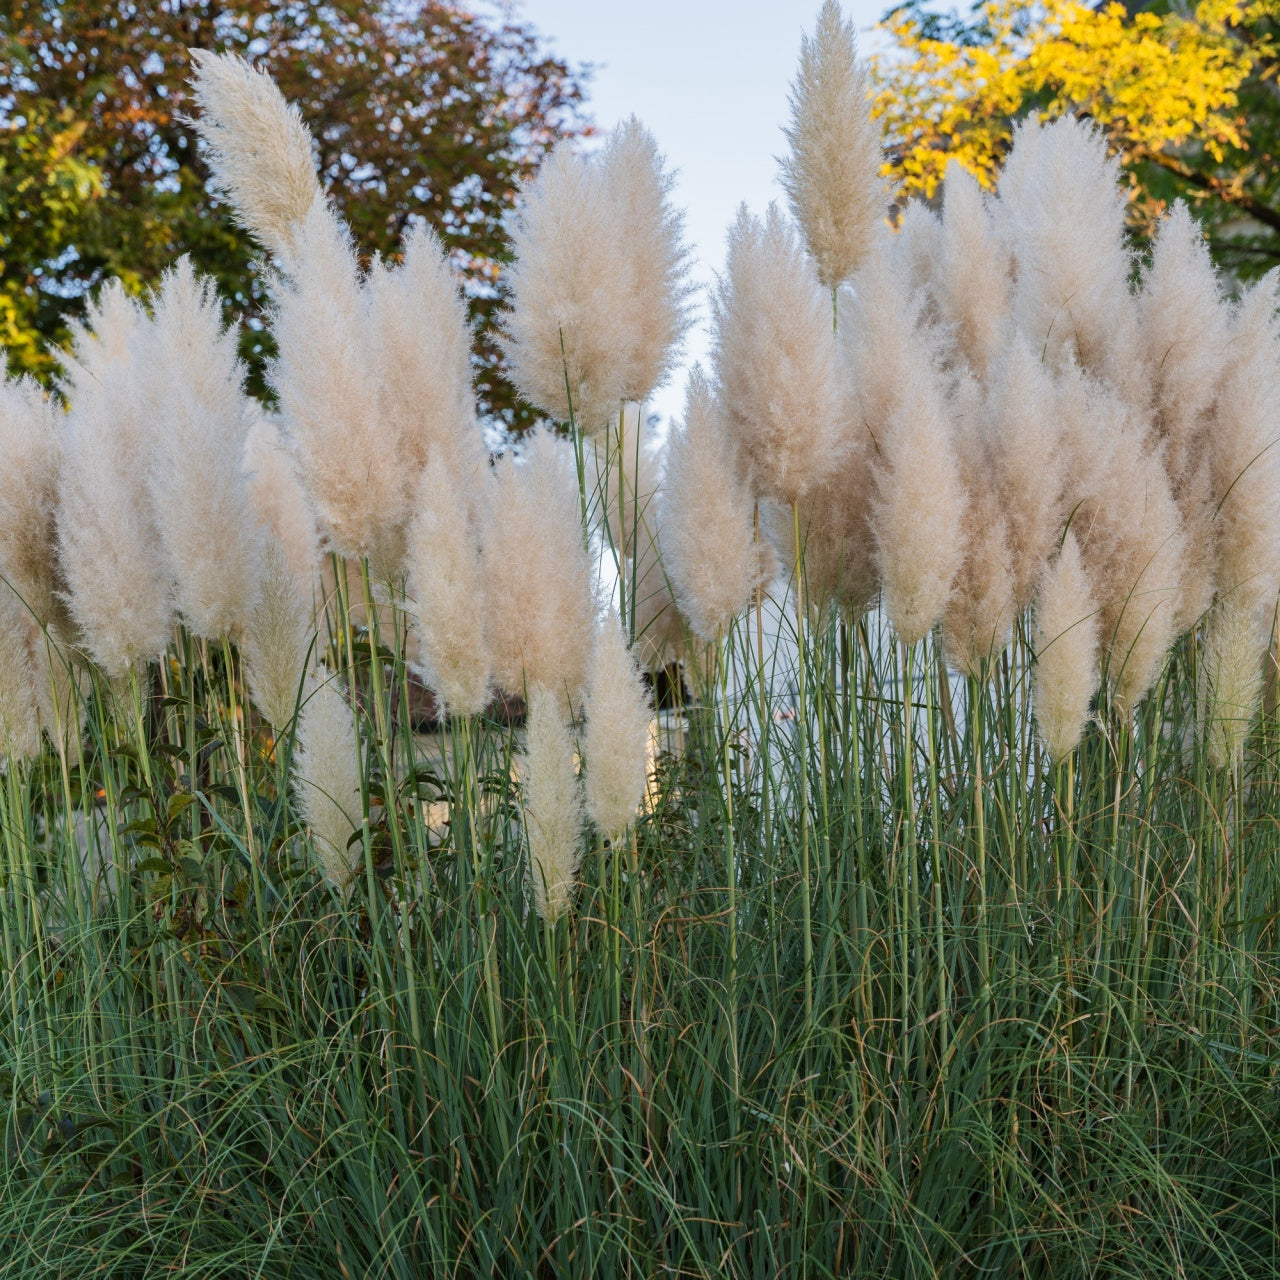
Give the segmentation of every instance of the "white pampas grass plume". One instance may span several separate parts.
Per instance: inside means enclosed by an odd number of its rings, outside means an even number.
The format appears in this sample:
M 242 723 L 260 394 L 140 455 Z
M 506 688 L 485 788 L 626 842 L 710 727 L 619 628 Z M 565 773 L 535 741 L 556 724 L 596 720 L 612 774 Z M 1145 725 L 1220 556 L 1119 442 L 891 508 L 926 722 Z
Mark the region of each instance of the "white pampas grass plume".
M 623 400 L 642 401 L 670 373 L 675 349 L 688 324 L 687 250 L 683 242 L 682 219 L 668 201 L 672 183 L 652 138 L 634 118 L 615 129 L 602 155 L 594 161 L 576 156 L 567 142 L 558 145 L 523 191 L 512 235 L 514 259 L 505 279 L 510 301 L 504 344 L 516 386 L 528 401 L 561 422 L 571 419 L 590 435 L 615 418 Z
M 509 455 L 499 460 L 479 504 L 485 575 L 486 633 L 492 646 L 495 683 L 512 694 L 536 683 L 577 703 L 586 669 L 596 611 L 593 575 L 585 547 L 574 455 L 569 443 L 556 439 L 548 430 L 536 433 L 519 459 Z
M 870 86 L 865 66 L 858 61 L 853 23 L 843 19 L 837 0 L 824 0 L 813 36 L 802 37 L 799 69 L 790 94 L 791 125 L 784 131 L 792 149 L 781 163 L 783 184 L 794 216 L 817 265 L 819 281 L 831 291 L 852 273 L 868 249 L 874 227 L 886 213 L 879 131 L 871 119 Z
M 611 613 L 596 630 L 585 695 L 586 727 L 584 746 L 586 765 L 586 808 L 588 816 L 604 836 L 615 841 L 631 822 L 647 788 L 649 731 L 652 714 L 648 695 L 618 619 Z
M 201 115 L 193 123 L 205 145 L 215 187 L 229 198 L 242 225 L 268 250 L 287 259 L 294 247 L 300 225 L 320 192 L 312 151 L 312 139 L 297 107 L 288 104 L 270 77 L 234 55 L 191 50 L 195 74 L 192 79 L 193 94 Z
M 1144 275 L 1137 303 L 1145 366 L 1152 391 L 1152 422 L 1183 522 L 1187 545 L 1187 563 L 1178 610 L 1177 631 L 1184 632 L 1196 624 L 1213 603 L 1218 569 L 1215 529 L 1220 492 L 1214 492 L 1214 407 L 1224 361 L 1230 365 L 1229 330 L 1231 312 L 1223 300 L 1217 272 L 1200 229 L 1183 203 L 1177 202 L 1157 229 L 1150 263 Z
M 63 379 L 68 401 L 73 403 L 81 392 L 102 380 L 113 366 L 127 363 L 131 358 L 136 331 L 145 321 L 145 315 L 136 302 L 128 296 L 120 280 L 110 280 L 102 288 L 97 297 L 89 306 L 84 320 L 71 322 L 72 344 L 70 351 L 62 353 Z
M 985 381 L 992 367 L 1006 347 L 1012 319 L 1012 283 L 1008 250 L 999 238 L 983 192 L 976 178 L 955 160 L 950 161 L 946 173 L 941 229 L 941 250 L 934 287 L 942 321 L 952 327 L 953 339 L 974 374 Z
M 582 793 L 574 762 L 574 740 L 567 721 L 563 697 L 559 691 L 534 686 L 530 689 L 522 789 L 530 855 L 529 878 L 535 909 L 544 922 L 554 923 L 572 904 L 576 889 L 582 837 Z
M 137 462 L 144 467 L 151 508 L 169 565 L 178 609 L 191 633 L 213 640 L 225 636 L 248 617 L 257 595 L 261 561 L 261 529 L 253 514 L 241 465 L 247 424 L 242 391 L 243 369 L 236 355 L 236 332 L 223 327 L 219 303 L 210 281 L 199 279 L 185 256 L 163 278 L 155 297 L 152 323 L 147 326 L 136 362 L 138 403 L 149 422 L 150 454 Z
M 965 498 L 956 455 L 945 381 L 939 367 L 935 338 L 921 323 L 922 295 L 902 292 L 901 273 L 883 236 L 855 281 L 840 323 L 857 393 L 861 419 L 872 440 L 875 495 L 869 515 L 882 587 L 883 606 L 900 640 L 908 645 L 924 637 L 942 617 L 966 553 L 963 529 Z
M 0 480 L 0 572 L 38 623 L 67 630 L 63 583 L 56 553 L 56 517 L 59 467 L 58 412 L 46 393 L 30 379 L 6 380 L 4 356 L 0 353 L 0 457 L 5 458 L 5 471 Z
M 1230 596 L 1234 606 L 1254 616 L 1261 639 L 1270 634 L 1274 605 L 1280 589 L 1280 425 L 1276 420 L 1280 397 L 1280 272 L 1274 271 L 1243 294 L 1231 318 L 1229 337 L 1210 440 L 1212 494 L 1217 512 L 1217 581 L 1220 593 Z
M 400 460 L 410 511 L 419 476 L 431 453 L 444 453 L 448 465 L 459 474 L 488 459 L 475 414 L 471 368 L 471 335 L 465 307 L 448 254 L 436 233 L 419 224 L 405 236 L 403 262 L 396 268 L 377 260 L 367 280 L 366 348 L 374 367 L 387 448 Z
M 832 301 L 819 284 L 813 268 L 776 206 L 771 205 L 763 223 L 742 207 L 730 232 L 725 274 L 719 281 L 712 300 L 715 379 L 726 423 L 747 464 L 748 479 L 754 491 L 790 503 L 798 501 L 837 467 L 844 445 L 841 391 L 837 366 Z
M 167 647 L 175 618 L 169 567 L 163 555 L 144 475 L 152 440 L 138 398 L 134 349 L 145 329 L 133 304 L 121 305 L 123 295 L 111 293 L 109 303 L 90 314 L 99 327 L 92 338 L 82 332 L 76 343 L 71 370 L 71 406 L 63 425 L 58 516 L 58 553 L 69 592 L 70 611 L 86 651 L 115 679 L 149 662 Z
M 273 535 L 267 534 L 262 541 L 262 566 L 260 590 L 246 621 L 241 641 L 241 651 L 252 702 L 278 732 L 291 723 L 298 706 L 304 675 L 313 657 L 316 635 L 310 578 L 298 578 L 286 550 Z
M 1033 704 L 1036 723 L 1042 743 L 1053 762 L 1061 761 L 1078 743 L 1089 714 L 1090 702 L 1098 682 L 1099 620 L 1075 535 L 1067 532 L 1059 555 L 1041 578 L 1035 597 L 1032 643 L 1035 656 L 1033 671 Z
M 366 302 L 351 236 L 324 200 L 317 197 L 299 228 L 295 258 L 278 291 L 273 328 L 280 352 L 270 374 L 290 440 L 296 450 L 301 478 L 311 497 L 323 532 L 339 555 L 371 557 L 377 570 L 393 577 L 399 565 L 410 502 L 404 462 L 398 455 L 380 408 L 376 372 L 365 348 Z
M 418 489 L 417 516 L 410 528 L 407 555 L 412 624 L 418 638 L 418 664 L 423 680 L 437 695 L 442 715 L 471 716 L 479 714 L 489 702 L 493 661 L 485 627 L 487 586 L 476 527 L 470 511 L 469 490 L 475 487 L 475 474 L 465 479 L 455 474 L 440 455 L 432 455 L 422 473 Z
M 309 830 L 319 868 L 326 879 L 346 895 L 363 862 L 362 847 L 351 839 L 362 823 L 360 746 L 351 710 L 336 678 L 331 676 L 313 683 L 307 690 L 300 713 L 293 762 L 294 792 L 301 818 Z
M 611 282 L 616 298 L 621 298 L 624 326 L 618 334 L 622 356 L 620 400 L 639 403 L 666 381 L 673 368 L 679 344 L 690 322 L 689 301 L 692 289 L 687 280 L 689 252 L 683 238 L 683 214 L 669 203 L 674 177 L 664 170 L 664 158 L 658 151 L 654 137 L 632 116 L 613 131 L 600 160 L 620 251 Z
M 278 417 L 264 413 L 255 404 L 245 404 L 248 425 L 244 441 L 242 464 L 248 499 L 256 520 L 270 534 L 294 579 L 310 592 L 318 567 L 321 542 L 314 510 L 298 476 L 294 458 L 282 435 Z
M 34 626 L 26 606 L 10 586 L 0 581 L 0 762 L 22 760 L 38 753 L 41 745 L 36 699 L 37 679 L 31 653 L 30 636 Z
M 1205 739 L 1211 766 L 1220 769 L 1230 767 L 1241 758 L 1253 719 L 1262 701 L 1264 677 L 1264 661 L 1268 652 L 1267 639 L 1259 639 L 1257 620 L 1248 608 L 1241 608 L 1229 599 L 1217 603 L 1209 614 L 1204 630 L 1201 664 L 1200 713 L 1200 730 Z
M 1153 387 L 1154 423 L 1165 447 L 1166 461 L 1176 492 L 1181 492 L 1206 445 L 1205 438 L 1228 338 L 1229 311 L 1223 301 L 1218 275 L 1201 230 L 1182 201 L 1177 201 L 1160 224 L 1154 238 L 1151 262 L 1144 273 L 1137 303 L 1146 367 Z
M 768 564 L 767 546 L 756 537 L 753 499 L 745 484 L 715 396 L 699 366 L 695 366 L 689 377 L 684 425 L 670 436 L 663 513 L 668 568 L 679 608 L 697 636 L 711 643 L 747 605 L 753 592 L 766 579 Z
M 1121 191 L 1119 162 L 1107 156 L 1105 138 L 1095 127 L 1067 116 L 1043 125 L 1034 117 L 1015 126 L 1013 148 L 1001 176 L 995 216 L 1016 261 L 1014 313 L 1020 331 L 1058 369 L 1075 360 L 1096 377 L 1110 379 L 1136 407 L 1144 403 L 1147 391 L 1138 337 L 1136 311 L 1127 286 L 1131 260 L 1125 241 L 1125 200 Z
M 944 251 L 942 220 L 926 203 L 918 199 L 908 201 L 903 209 L 897 225 L 897 230 L 889 243 L 889 251 L 899 275 L 901 286 L 907 295 L 923 290 L 931 296 Z
M 1101 613 L 1101 636 L 1106 655 L 1107 679 L 1118 709 L 1130 712 L 1158 677 L 1166 654 L 1178 634 L 1179 609 L 1186 558 L 1186 535 L 1160 456 L 1147 441 L 1142 420 L 1134 415 L 1130 405 L 1096 383 L 1090 396 L 1097 437 L 1107 442 L 1106 465 L 1097 469 L 1089 486 L 1082 487 L 1072 522 Z
M 874 538 L 867 518 L 874 496 L 873 449 L 871 437 L 862 421 L 854 390 L 846 378 L 843 385 L 842 417 L 845 425 L 845 443 L 840 460 L 830 475 L 799 502 L 797 511 L 773 501 L 760 504 L 769 539 L 791 566 L 797 563 L 795 543 L 798 516 L 806 593 L 818 614 L 831 603 L 847 618 L 856 618 L 871 606 L 880 588 Z
M 1011 638 L 1015 616 L 1015 571 L 1006 522 L 999 493 L 991 481 L 994 469 L 978 422 L 970 418 L 959 423 L 957 454 L 966 495 L 962 529 L 965 548 L 964 557 L 943 617 L 942 638 L 948 660 L 965 675 L 980 676 L 984 663 L 1002 650 Z
M 1005 520 L 1013 569 L 1014 604 L 1019 611 L 1028 604 L 1040 574 L 1055 551 L 1066 516 L 1059 403 L 1053 376 L 1020 334 L 1013 337 L 988 370 L 987 415 L 993 474 Z

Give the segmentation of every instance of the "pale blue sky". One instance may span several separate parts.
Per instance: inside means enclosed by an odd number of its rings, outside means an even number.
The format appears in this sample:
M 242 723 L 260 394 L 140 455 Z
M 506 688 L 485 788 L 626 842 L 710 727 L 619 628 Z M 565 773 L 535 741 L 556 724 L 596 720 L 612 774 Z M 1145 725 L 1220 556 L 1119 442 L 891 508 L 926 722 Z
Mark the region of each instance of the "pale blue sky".
M 677 175 L 674 200 L 686 211 L 688 236 L 694 248 L 698 283 L 705 285 L 722 263 L 725 233 L 741 201 L 761 213 L 771 199 L 781 199 L 775 157 L 784 151 L 788 90 L 795 71 L 802 32 L 811 31 L 822 0 L 524 0 L 513 6 L 516 17 L 535 26 L 553 52 L 572 63 L 594 63 L 588 107 L 603 133 L 633 113 L 650 129 Z M 844 13 L 856 23 L 860 50 L 873 47 L 871 29 L 892 0 L 843 0 Z M 655 396 L 653 408 L 665 417 L 682 413 L 683 372 Z M 688 359 L 705 358 L 706 333 L 699 328 L 687 343 Z

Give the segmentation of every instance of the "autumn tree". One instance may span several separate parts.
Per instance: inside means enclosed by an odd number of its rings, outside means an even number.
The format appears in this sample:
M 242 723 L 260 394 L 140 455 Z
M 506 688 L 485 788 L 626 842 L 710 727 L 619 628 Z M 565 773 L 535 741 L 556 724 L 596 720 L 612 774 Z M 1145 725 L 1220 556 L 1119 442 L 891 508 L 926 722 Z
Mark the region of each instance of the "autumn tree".
M 135 290 L 151 283 L 182 252 L 217 279 L 231 313 L 245 319 L 243 347 L 258 387 L 271 340 L 260 318 L 266 301 L 255 259 L 261 252 L 206 189 L 206 168 L 184 112 L 190 109 L 188 48 L 240 53 L 268 71 L 303 114 L 317 141 L 319 173 L 366 254 L 395 255 L 407 224 L 421 217 L 444 237 L 465 284 L 477 330 L 477 382 L 482 404 L 511 425 L 520 415 L 493 339 L 497 276 L 506 246 L 501 221 L 518 185 L 560 137 L 582 132 L 580 75 L 541 49 L 531 28 L 511 21 L 491 25 L 454 0 L 232 0 L 167 0 L 155 5 L 123 0 L 17 0 L 0 7 L 0 335 L 15 368 L 44 372 L 52 366 L 48 345 L 60 343 L 97 283 L 118 276 Z
M 1211 246 L 1222 263 L 1241 277 L 1251 276 L 1280 263 L 1280 95 L 1276 67 L 1280 52 L 1280 10 L 1274 0 L 1207 0 L 1174 6 L 1105 4 L 1093 7 L 1070 0 L 985 0 L 966 15 L 932 12 L 922 0 L 913 0 L 883 20 L 895 47 L 877 59 L 877 111 L 890 147 L 890 169 L 906 195 L 931 197 L 953 157 L 991 186 L 1011 142 L 1013 122 L 1033 111 L 1049 116 L 1072 112 L 1095 120 L 1120 158 L 1131 186 L 1131 221 L 1142 234 L 1175 197 L 1188 199 L 1209 230 Z

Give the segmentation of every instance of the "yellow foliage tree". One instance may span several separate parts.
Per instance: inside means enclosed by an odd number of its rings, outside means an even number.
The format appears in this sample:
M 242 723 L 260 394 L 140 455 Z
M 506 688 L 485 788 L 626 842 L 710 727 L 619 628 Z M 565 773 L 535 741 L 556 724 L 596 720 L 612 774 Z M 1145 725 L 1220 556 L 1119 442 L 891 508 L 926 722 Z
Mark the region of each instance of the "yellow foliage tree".
M 896 46 L 875 60 L 877 87 L 874 109 L 883 124 L 891 158 L 885 167 L 905 197 L 933 197 L 950 159 L 956 159 L 991 186 L 1011 139 L 1013 121 L 1035 110 L 1048 117 L 1070 112 L 1089 117 L 1105 131 L 1132 182 L 1132 217 L 1139 230 L 1150 223 L 1174 196 L 1192 196 L 1221 230 L 1234 218 L 1230 234 L 1239 249 L 1249 242 L 1261 267 L 1280 259 L 1280 213 L 1273 148 L 1278 130 L 1277 68 L 1277 0 L 1202 0 L 1175 13 L 1144 9 L 1132 14 L 1119 2 L 1095 9 L 1074 0 L 987 0 L 966 20 L 931 13 L 918 0 L 887 15 L 884 23 Z

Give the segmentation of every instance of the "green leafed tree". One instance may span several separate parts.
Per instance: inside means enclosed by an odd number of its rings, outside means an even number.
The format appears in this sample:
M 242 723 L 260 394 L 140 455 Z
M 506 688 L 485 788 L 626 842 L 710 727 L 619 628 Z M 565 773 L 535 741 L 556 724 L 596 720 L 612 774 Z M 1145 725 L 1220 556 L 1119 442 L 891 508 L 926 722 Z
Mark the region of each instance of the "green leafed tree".
M 483 409 L 516 426 L 523 412 L 504 377 L 494 335 L 497 278 L 506 247 L 502 221 L 518 185 L 558 139 L 583 133 L 582 75 L 544 51 L 530 27 L 511 20 L 489 22 L 450 0 L 329 0 L 168 0 L 148 5 L 126 0 L 12 0 L 0 6 L 0 341 L 9 349 L 11 370 L 48 374 L 54 365 L 52 353 L 100 281 L 118 276 L 133 290 L 149 285 L 182 252 L 217 279 L 231 315 L 244 319 L 242 350 L 258 390 L 271 343 L 261 319 L 266 300 L 255 261 L 261 252 L 207 190 L 205 166 L 189 123 L 189 48 L 236 52 L 267 70 L 302 112 L 316 139 L 321 178 L 367 254 L 395 255 L 407 224 L 420 217 L 441 234 L 459 266 L 476 326 L 477 387 Z
M 1013 122 L 1034 111 L 1050 117 L 1070 112 L 1090 118 L 1104 131 L 1129 180 L 1131 221 L 1136 232 L 1144 233 L 1173 199 L 1186 198 L 1205 225 L 1218 261 L 1244 279 L 1280 264 L 1280 7 L 1276 0 L 1185 0 L 1087 5 L 1074 0 L 983 0 L 964 14 L 938 11 L 924 0 L 911 0 L 883 20 L 894 46 L 878 59 L 876 112 L 884 127 L 891 157 L 889 168 L 906 195 L 932 196 L 950 158 L 957 159 L 990 186 L 1011 143 Z

